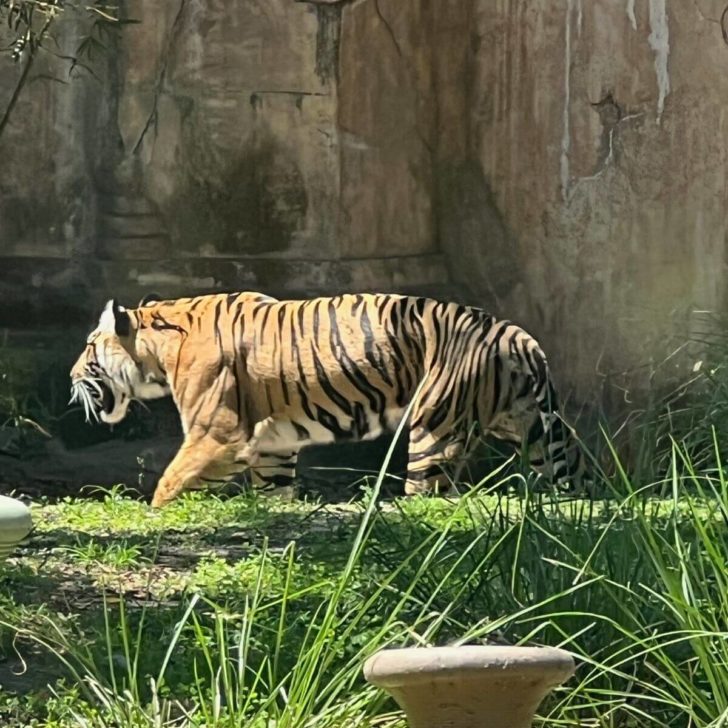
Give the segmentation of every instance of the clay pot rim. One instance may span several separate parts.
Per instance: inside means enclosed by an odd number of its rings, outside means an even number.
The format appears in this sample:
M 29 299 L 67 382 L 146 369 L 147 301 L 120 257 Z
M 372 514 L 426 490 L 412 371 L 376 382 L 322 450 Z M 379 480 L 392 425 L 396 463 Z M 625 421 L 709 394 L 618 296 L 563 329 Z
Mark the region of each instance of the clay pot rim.
M 385 649 L 375 654 L 367 660 L 364 666 L 364 673 L 366 680 L 377 686 L 386 688 L 439 680 L 464 679 L 492 680 L 497 679 L 528 679 L 552 686 L 560 684 L 573 674 L 575 667 L 571 654 L 557 648 L 544 647 L 494 646 L 460 646 L 451 647 Z

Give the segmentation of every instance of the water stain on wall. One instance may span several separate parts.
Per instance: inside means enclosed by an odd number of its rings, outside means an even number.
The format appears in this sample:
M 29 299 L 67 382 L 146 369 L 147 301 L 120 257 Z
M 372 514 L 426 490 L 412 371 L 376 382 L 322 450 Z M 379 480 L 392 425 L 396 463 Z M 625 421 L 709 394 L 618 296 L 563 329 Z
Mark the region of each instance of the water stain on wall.
M 165 206 L 167 224 L 174 238 L 189 252 L 214 249 L 219 254 L 251 253 L 283 250 L 290 246 L 293 236 L 304 227 L 308 203 L 307 193 L 301 171 L 283 146 L 265 138 L 256 138 L 244 147 L 238 158 L 217 169 L 207 167 L 201 170 L 188 169 L 181 193 Z

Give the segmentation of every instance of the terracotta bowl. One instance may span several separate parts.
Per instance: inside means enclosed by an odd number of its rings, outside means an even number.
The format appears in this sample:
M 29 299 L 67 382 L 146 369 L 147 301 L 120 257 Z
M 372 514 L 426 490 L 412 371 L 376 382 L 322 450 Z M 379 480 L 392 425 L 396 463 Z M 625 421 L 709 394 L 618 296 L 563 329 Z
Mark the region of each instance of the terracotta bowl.
M 405 712 L 411 728 L 529 728 L 539 705 L 548 692 L 571 676 L 574 671 L 574 663 L 570 654 L 555 648 L 494 646 L 464 646 L 458 647 L 397 649 L 380 651 L 365 662 L 364 673 L 367 680 L 389 692 Z

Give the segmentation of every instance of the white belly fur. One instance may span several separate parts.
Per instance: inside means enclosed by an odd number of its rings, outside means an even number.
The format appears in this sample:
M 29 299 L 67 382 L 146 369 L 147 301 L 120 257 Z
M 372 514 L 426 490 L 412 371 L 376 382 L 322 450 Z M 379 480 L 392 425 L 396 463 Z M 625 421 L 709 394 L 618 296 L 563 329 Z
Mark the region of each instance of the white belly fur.
M 317 421 L 306 419 L 296 418 L 297 424 L 308 431 L 310 437 L 300 440 L 300 430 L 286 417 L 269 417 L 255 424 L 253 435 L 241 454 L 241 458 L 247 460 L 250 465 L 254 465 L 260 453 L 281 454 L 296 452 L 309 445 L 330 444 L 336 442 L 333 433 Z M 396 430 L 404 413 L 404 408 L 390 408 L 385 413 L 385 420 L 387 431 L 392 432 Z M 375 439 L 383 434 L 378 415 L 370 412 L 368 418 L 369 431 L 361 439 L 365 441 Z

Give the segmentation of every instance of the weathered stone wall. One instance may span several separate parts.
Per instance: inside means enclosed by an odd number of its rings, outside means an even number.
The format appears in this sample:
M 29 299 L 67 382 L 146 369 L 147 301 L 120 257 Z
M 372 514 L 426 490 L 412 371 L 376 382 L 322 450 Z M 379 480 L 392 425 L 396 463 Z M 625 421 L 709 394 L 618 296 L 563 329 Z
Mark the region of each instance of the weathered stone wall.
M 279 296 L 368 289 L 441 292 L 447 289 L 447 273 L 436 245 L 432 201 L 432 172 L 428 156 L 414 159 L 409 124 L 403 124 L 399 113 L 427 115 L 422 101 L 410 98 L 396 81 L 379 90 L 381 78 L 366 79 L 371 58 L 368 42 L 380 34 L 369 18 L 339 3 L 295 2 L 291 0 L 177 0 L 153 4 L 130 0 L 123 5 L 124 16 L 142 21 L 125 27 L 106 58 L 97 61 L 93 69 L 100 82 L 87 77 L 64 84 L 67 66 L 50 56 L 40 57 L 0 146 L 6 171 L 0 184 L 0 326 L 56 324 L 80 319 L 86 325 L 103 300 L 112 295 L 132 304 L 150 290 L 170 296 L 224 289 L 262 289 Z M 84 30 L 68 22 L 58 30 L 59 46 L 70 56 Z M 21 69 L 8 66 L 0 79 L 0 100 L 9 99 Z
M 0 185 L 0 324 L 88 321 L 92 310 L 111 294 L 131 303 L 150 289 L 168 295 L 219 289 L 254 288 L 290 295 L 358 289 L 410 290 L 458 296 L 520 321 L 543 340 L 562 382 L 575 383 L 580 398 L 588 399 L 602 373 L 632 368 L 656 355 L 677 311 L 723 306 L 726 238 L 726 97 L 728 53 L 719 24 L 722 0 L 166 0 L 152 4 L 129 0 L 124 11 L 142 23 L 127 26 L 96 82 L 81 79 L 65 85 L 48 81 L 51 59 L 40 65 L 0 143 L 4 171 Z M 0 105 L 16 79 L 6 64 L 0 78 Z M 71 43 L 73 27 L 62 34 Z
M 559 370 L 579 383 L 582 397 L 592 390 L 597 371 L 612 372 L 646 363 L 661 351 L 661 341 L 675 325 L 674 313 L 692 308 L 720 309 L 724 303 L 726 260 L 726 154 L 728 139 L 725 118 L 728 52 L 718 23 L 725 4 L 715 0 L 624 0 L 620 3 L 588 0 L 479 0 L 469 4 L 467 60 L 440 76 L 439 103 L 461 109 L 439 136 L 445 173 L 440 175 L 442 212 L 439 242 L 458 278 L 488 295 L 497 309 L 519 317 L 542 336 Z M 456 149 L 446 148 L 454 137 L 465 141 Z

